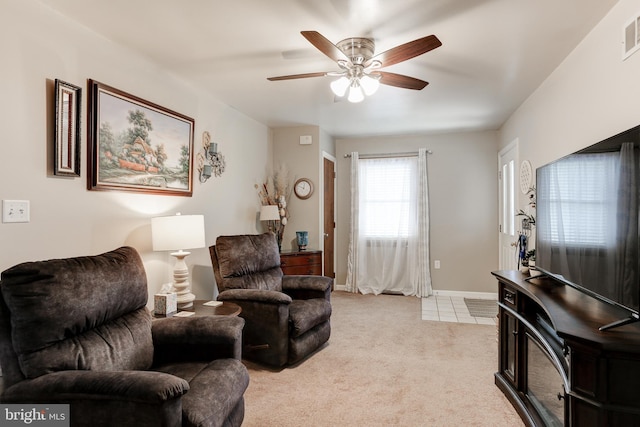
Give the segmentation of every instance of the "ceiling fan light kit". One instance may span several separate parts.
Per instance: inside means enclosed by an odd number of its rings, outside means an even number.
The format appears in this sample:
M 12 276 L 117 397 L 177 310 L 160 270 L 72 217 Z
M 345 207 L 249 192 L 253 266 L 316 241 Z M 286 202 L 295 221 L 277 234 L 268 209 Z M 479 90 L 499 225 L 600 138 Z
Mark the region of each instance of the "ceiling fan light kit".
M 429 83 L 412 77 L 378 70 L 383 67 L 393 65 L 420 55 L 441 46 L 440 40 L 434 35 L 429 36 L 406 43 L 374 56 L 375 46 L 374 40 L 369 38 L 347 38 L 334 45 L 317 31 L 301 31 L 302 35 L 319 50 L 337 63 L 341 71 L 319 72 L 273 77 L 267 79 L 273 81 L 325 76 L 339 77 L 330 83 L 331 90 L 337 97 L 344 97 L 348 93 L 347 99 L 351 102 L 361 102 L 367 96 L 373 95 L 377 90 L 380 84 L 415 90 L 422 90 Z

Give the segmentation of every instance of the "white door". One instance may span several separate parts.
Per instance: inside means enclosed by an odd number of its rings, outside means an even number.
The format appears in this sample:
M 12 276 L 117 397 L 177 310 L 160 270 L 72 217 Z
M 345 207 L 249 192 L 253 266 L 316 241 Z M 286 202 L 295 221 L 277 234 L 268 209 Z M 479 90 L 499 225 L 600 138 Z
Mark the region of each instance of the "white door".
M 498 171 L 499 183 L 499 268 L 506 270 L 513 270 L 517 269 L 516 239 L 516 189 L 516 185 L 518 150 L 518 141 L 517 139 L 512 142 L 499 153 L 499 171 Z

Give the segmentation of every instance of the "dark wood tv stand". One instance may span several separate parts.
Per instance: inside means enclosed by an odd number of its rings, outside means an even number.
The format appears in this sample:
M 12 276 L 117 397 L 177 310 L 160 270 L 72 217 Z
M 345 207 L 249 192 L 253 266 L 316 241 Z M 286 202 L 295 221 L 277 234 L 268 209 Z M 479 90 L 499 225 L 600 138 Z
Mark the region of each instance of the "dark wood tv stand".
M 495 382 L 516 409 L 525 424 L 529 426 L 559 425 L 584 427 L 621 426 L 640 426 L 640 323 L 634 323 L 606 331 L 599 331 L 600 326 L 628 317 L 628 313 L 620 308 L 607 304 L 549 278 L 537 278 L 527 282 L 525 275 L 517 271 L 499 271 L 491 273 L 499 280 L 499 368 L 495 375 Z

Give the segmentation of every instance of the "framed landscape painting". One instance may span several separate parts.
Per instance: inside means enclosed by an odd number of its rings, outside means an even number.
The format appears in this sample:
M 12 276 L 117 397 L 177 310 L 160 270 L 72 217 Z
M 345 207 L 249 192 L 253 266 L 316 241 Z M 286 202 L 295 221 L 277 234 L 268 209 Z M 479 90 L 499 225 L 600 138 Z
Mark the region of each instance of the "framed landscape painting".
M 194 120 L 188 117 L 93 80 L 89 80 L 88 186 L 88 190 L 115 190 L 170 195 L 191 196 L 193 181 L 193 142 Z

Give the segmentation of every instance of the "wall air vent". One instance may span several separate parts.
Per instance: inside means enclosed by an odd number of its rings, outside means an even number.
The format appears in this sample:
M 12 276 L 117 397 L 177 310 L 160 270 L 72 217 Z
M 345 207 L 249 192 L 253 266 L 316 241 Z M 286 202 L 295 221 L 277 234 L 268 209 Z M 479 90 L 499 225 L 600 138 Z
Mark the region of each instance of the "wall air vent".
M 623 55 L 622 59 L 624 60 L 640 49 L 640 16 L 638 16 L 633 19 L 627 22 L 623 29 Z

